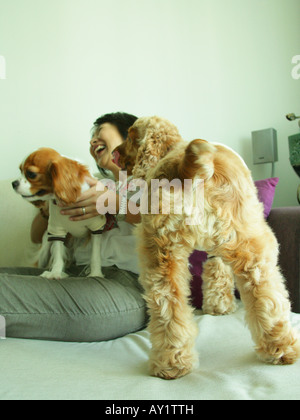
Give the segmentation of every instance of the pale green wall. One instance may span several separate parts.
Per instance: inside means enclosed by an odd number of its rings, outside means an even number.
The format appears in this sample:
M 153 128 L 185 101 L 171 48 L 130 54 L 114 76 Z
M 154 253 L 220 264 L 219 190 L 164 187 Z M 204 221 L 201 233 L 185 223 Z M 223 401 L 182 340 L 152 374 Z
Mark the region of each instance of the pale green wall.
M 178 126 L 183 136 L 188 140 L 198 137 L 227 144 L 241 153 L 252 169 L 251 131 L 271 127 L 278 129 L 280 161 L 276 166 L 276 173 L 281 179 L 274 205 L 296 205 L 295 191 L 299 182 L 289 165 L 287 136 L 297 132 L 297 125 L 286 121 L 284 117 L 287 112 L 300 113 L 300 80 L 292 79 L 292 58 L 300 53 L 300 0 L 0 0 L 0 55 L 6 60 L 6 80 L 0 80 L 0 130 L 1 152 L 0 179 L 14 177 L 21 160 L 35 148 L 46 145 L 57 148 L 60 152 L 92 163 L 88 151 L 89 130 L 97 117 L 106 112 L 122 110 L 142 116 L 156 114 L 168 118 Z M 271 171 L 269 164 L 252 170 L 256 179 L 270 176 Z

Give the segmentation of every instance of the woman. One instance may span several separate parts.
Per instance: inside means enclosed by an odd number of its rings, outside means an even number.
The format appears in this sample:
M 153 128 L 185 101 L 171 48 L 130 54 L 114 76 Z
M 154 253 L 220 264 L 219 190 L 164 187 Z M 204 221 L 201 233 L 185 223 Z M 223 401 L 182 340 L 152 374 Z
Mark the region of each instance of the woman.
M 59 281 L 48 280 L 38 276 L 44 271 L 32 268 L 0 269 L 0 314 L 6 318 L 6 336 L 11 337 L 68 341 L 101 341 L 115 338 L 143 328 L 147 323 L 146 307 L 138 280 L 138 271 L 134 237 L 132 235 L 132 225 L 139 222 L 140 216 L 128 213 L 125 218 L 116 216 L 118 227 L 112 229 L 114 220 L 113 216 L 109 217 L 107 231 L 103 234 L 101 255 L 105 279 L 85 277 L 85 268 L 89 260 L 89 246 L 83 243 L 77 243 L 75 254 L 76 264 L 69 269 L 70 277 Z M 125 140 L 129 128 L 137 118 L 124 112 L 103 115 L 95 122 L 90 143 L 90 151 L 99 169 L 99 178 L 118 179 L 119 168 L 112 162 L 112 151 Z M 98 215 L 96 207 L 97 200 L 103 193 L 96 190 L 97 181 L 89 178 L 90 190 L 85 193 L 74 206 L 61 209 L 62 213 L 69 216 L 74 221 L 87 219 Z M 47 209 L 43 209 L 34 219 L 31 230 L 31 238 L 34 243 L 41 243 L 48 224 Z M 117 211 L 119 207 L 118 193 L 116 194 Z

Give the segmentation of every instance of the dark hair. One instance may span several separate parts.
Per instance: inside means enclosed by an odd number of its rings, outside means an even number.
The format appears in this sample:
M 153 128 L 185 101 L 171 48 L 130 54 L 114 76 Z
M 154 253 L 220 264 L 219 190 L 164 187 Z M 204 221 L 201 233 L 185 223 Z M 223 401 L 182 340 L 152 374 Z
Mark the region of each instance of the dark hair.
M 94 122 L 94 126 L 92 130 L 93 135 L 97 129 L 104 123 L 109 123 L 115 126 L 125 142 L 128 134 L 129 127 L 130 128 L 138 118 L 136 116 L 122 112 L 117 112 L 115 113 L 109 113 L 104 115 L 100 117 Z M 98 169 L 104 176 L 108 175 L 108 171 L 102 168 L 97 165 Z
M 117 113 L 112 113 L 106 114 L 97 119 L 94 123 L 94 130 L 98 128 L 100 126 L 105 123 L 109 123 L 115 126 L 118 130 L 123 139 L 126 140 L 128 132 L 128 130 L 134 123 L 138 118 L 136 116 L 129 114 L 121 112 L 115 112 Z

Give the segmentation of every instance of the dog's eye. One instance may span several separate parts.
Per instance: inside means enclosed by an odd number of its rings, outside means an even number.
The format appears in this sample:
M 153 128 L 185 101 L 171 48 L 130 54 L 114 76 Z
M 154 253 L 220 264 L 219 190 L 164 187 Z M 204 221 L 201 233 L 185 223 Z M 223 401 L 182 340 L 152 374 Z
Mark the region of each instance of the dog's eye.
M 27 178 L 32 180 L 36 178 L 37 176 L 37 174 L 33 172 L 29 171 L 27 171 L 26 174 Z

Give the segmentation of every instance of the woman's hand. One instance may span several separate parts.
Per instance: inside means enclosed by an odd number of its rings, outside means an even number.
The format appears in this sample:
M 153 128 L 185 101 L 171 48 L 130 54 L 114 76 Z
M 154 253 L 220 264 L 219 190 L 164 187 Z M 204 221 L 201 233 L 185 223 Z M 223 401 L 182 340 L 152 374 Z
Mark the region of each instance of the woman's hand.
M 62 207 L 61 214 L 65 215 L 70 216 L 70 220 L 74 221 L 78 221 L 85 220 L 98 216 L 99 214 L 97 210 L 97 199 L 108 190 L 105 186 L 102 191 L 97 191 L 97 184 L 99 181 L 93 178 L 88 177 L 86 180 L 90 187 L 90 189 L 82 194 L 74 205 L 67 207 Z
M 99 181 L 93 178 L 86 178 L 87 183 L 90 185 L 90 189 L 83 194 L 73 206 L 66 207 L 62 207 L 61 214 L 68 216 L 70 216 L 70 220 L 74 221 L 78 221 L 85 220 L 98 216 L 100 214 L 97 210 L 97 201 L 105 192 L 107 195 L 108 189 L 103 186 L 103 190 L 97 192 L 97 185 Z M 125 220 L 128 223 L 133 224 L 137 224 L 141 222 L 141 218 L 140 214 L 134 215 L 131 214 L 127 207 L 127 212 Z M 110 190 L 110 199 L 115 202 L 116 213 L 118 213 L 120 204 L 119 201 L 119 196 L 114 192 Z

